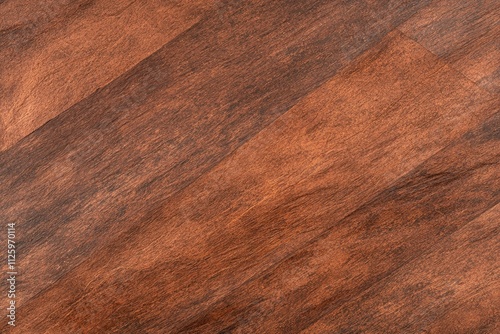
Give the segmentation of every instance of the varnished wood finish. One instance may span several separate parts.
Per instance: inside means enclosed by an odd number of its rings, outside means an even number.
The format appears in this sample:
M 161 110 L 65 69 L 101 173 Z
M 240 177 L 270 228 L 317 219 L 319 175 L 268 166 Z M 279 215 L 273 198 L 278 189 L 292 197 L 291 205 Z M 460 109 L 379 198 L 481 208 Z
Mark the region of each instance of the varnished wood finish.
M 0 26 L 1 64 L 0 219 L 17 224 L 19 265 L 17 327 L 0 324 L 3 333 L 491 333 L 500 330 L 499 273 L 500 126 L 498 84 L 498 1 L 477 1 L 461 4 L 451 1 L 138 1 L 48 1 L 39 13 L 31 2 L 13 0 L 0 3 L 0 13 L 7 18 Z

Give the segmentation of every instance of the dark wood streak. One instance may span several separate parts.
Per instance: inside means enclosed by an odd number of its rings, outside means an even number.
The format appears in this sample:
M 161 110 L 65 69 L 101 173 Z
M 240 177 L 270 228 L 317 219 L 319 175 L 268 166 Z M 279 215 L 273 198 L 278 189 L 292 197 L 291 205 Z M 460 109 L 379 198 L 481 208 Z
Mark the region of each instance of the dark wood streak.
M 494 93 L 500 93 L 500 26 L 499 22 L 500 12 L 500 5 L 498 0 L 479 0 L 465 1 L 458 3 L 452 0 L 437 0 L 424 9 L 400 27 L 403 32 L 413 38 L 431 51 L 443 58 L 452 66 L 478 85 Z
M 389 29 L 374 16 L 392 18 L 391 13 L 382 13 L 383 7 L 369 7 L 363 2 L 347 5 L 343 3 L 320 1 L 290 3 L 259 1 L 239 4 L 227 12 L 216 12 L 178 36 L 157 52 L 111 83 L 50 121 L 31 135 L 0 155 L 1 211 L 3 221 L 15 221 L 22 225 L 23 264 L 27 269 L 20 287 L 24 292 L 22 296 L 27 299 L 54 282 L 81 262 L 92 252 L 113 239 L 117 232 L 133 228 L 139 218 L 143 222 L 159 203 L 189 184 L 287 110 L 302 97 L 337 72 L 340 68 L 379 40 Z M 395 22 L 411 15 L 424 4 L 408 4 Z
M 498 223 L 500 219 L 499 205 L 496 206 L 440 242 L 421 258 L 401 267 L 396 273 L 372 286 L 364 293 L 338 310 L 330 313 L 303 333 L 329 333 L 336 331 L 354 333 L 362 333 L 368 331 L 379 333 L 393 332 L 458 333 L 496 333 L 500 327 L 499 283 L 500 273 L 497 255 L 500 249 L 500 227 Z
M 105 332 L 149 329 L 155 331 L 175 331 L 198 312 L 206 310 L 251 278 L 292 254 L 410 170 L 492 114 L 497 100 L 444 66 L 435 56 L 395 31 L 374 49 L 301 101 L 285 115 L 257 135 L 216 167 L 157 208 L 133 221 L 130 229 L 96 251 L 93 256 L 27 304 L 29 310 L 33 305 L 50 304 L 56 301 L 65 315 L 62 319 L 41 309 L 26 315 L 28 324 L 44 330 L 76 331 L 79 327 Z M 154 304 L 157 312 L 148 308 Z
M 0 123 L 0 223 L 17 222 L 18 278 L 18 325 L 14 329 L 0 322 L 0 332 L 25 334 L 132 333 L 496 333 L 500 324 L 499 281 L 500 117 L 498 87 L 498 1 L 480 0 L 461 3 L 449 0 L 422 1 L 326 0 L 180 1 L 50 0 L 39 3 L 22 0 L 0 1 Z M 0 244 L 5 244 L 5 235 L 0 232 Z
M 188 2 L 166 1 L 105 0 L 91 1 L 86 0 L 68 1 L 57 0 L 39 1 L 12 0 L 0 5 L 0 97 L 0 151 L 8 148 L 49 120 L 108 83 L 149 55 L 180 33 L 196 23 L 211 6 L 213 1 L 192 0 Z

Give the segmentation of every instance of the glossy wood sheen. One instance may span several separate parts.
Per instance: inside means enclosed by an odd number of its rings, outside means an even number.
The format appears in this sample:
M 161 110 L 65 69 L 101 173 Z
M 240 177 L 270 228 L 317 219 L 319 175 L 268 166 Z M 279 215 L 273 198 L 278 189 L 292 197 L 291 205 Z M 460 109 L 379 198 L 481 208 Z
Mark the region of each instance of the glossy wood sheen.
M 0 14 L 7 18 L 0 25 L 0 87 L 2 91 L 0 130 L 0 221 L 16 223 L 18 243 L 17 327 L 0 324 L 2 333 L 492 333 L 500 330 L 499 282 L 500 119 L 498 87 L 498 1 L 474 1 L 463 4 L 452 1 L 187 1 L 47 1 L 39 9 L 30 1 L 15 0 L 0 2 Z

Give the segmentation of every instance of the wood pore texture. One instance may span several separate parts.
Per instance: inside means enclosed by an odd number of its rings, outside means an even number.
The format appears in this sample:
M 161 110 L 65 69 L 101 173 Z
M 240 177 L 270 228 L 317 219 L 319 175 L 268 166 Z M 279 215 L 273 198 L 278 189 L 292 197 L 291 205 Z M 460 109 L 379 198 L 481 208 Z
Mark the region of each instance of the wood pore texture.
M 5 0 L 0 2 L 0 211 L 2 256 L 1 333 L 37 334 L 130 333 L 500 333 L 500 0 L 402 0 L 275 1 L 175 0 Z M 16 283 L 16 327 L 7 324 L 7 226 L 16 223 L 17 278 Z

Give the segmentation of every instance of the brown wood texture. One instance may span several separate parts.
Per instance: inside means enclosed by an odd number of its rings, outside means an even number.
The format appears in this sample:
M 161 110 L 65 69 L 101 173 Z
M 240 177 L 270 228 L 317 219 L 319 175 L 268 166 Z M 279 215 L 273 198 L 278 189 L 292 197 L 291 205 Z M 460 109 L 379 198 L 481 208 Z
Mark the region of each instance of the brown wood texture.
M 0 221 L 16 224 L 18 266 L 16 327 L 1 322 L 1 333 L 500 333 L 500 218 L 499 214 L 500 186 L 499 1 L 488 1 L 301 1 L 56 1 L 36 2 L 14 0 L 0 2 L 0 77 Z M 5 249 L 1 272 L 7 273 Z M 4 311 L 9 299 L 1 300 Z M 0 241 L 7 244 L 5 232 Z
M 468 78 L 491 92 L 500 93 L 500 70 L 498 66 L 500 55 L 500 5 L 498 0 L 474 0 L 457 3 L 451 0 L 435 1 L 405 23 L 399 28 L 404 32 L 434 53 L 445 59 L 454 68 L 458 70 Z
M 0 150 L 4 150 L 49 120 L 111 81 L 149 55 L 180 33 L 199 21 L 210 1 L 160 1 L 156 0 L 143 2 L 131 0 L 93 1 L 84 0 L 72 1 L 53 0 L 45 1 L 13 0 L 0 4 L 0 60 L 3 64 L 0 68 L 1 85 Z

